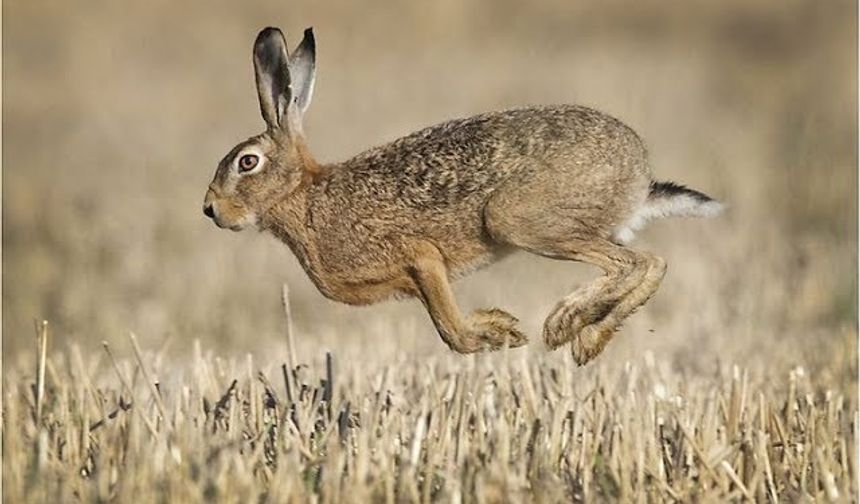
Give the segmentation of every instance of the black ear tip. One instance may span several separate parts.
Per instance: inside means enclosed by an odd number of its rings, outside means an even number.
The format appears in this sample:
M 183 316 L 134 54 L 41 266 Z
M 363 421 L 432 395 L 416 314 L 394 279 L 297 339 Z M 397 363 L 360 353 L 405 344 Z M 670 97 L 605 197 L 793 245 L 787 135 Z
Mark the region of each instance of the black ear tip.
M 309 27 L 304 30 L 304 35 L 303 33 L 304 38 L 309 40 L 314 42 L 314 38 L 313 27 Z
M 281 30 L 279 28 L 269 26 L 271 27 L 267 27 L 260 31 L 260 35 L 264 35 L 281 34 Z
M 264 42 L 270 40 L 276 40 L 280 39 L 283 40 L 283 35 L 280 29 L 275 27 L 267 27 L 260 31 L 256 39 L 256 43 Z

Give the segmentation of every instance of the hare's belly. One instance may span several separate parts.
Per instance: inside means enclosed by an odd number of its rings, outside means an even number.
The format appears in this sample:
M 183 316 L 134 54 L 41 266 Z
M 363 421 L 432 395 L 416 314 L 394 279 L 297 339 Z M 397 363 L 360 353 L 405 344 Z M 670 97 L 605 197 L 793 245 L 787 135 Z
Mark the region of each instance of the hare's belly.
M 320 291 L 328 298 L 343 303 L 355 305 L 367 305 L 388 299 L 414 296 L 418 294 L 413 281 L 406 270 L 395 268 L 385 270 L 376 270 L 356 273 L 349 276 L 325 276 L 324 285 L 318 285 Z
M 456 279 L 465 276 L 494 262 L 510 252 L 510 249 L 487 242 L 475 240 L 475 241 L 444 242 L 437 245 L 445 260 L 449 273 L 449 278 Z
M 418 296 L 419 292 L 412 276 L 414 260 L 405 252 L 401 254 L 389 254 L 373 257 L 366 257 L 361 266 L 348 271 L 324 272 L 318 276 L 317 286 L 326 297 L 343 303 L 359 305 L 370 304 L 387 299 Z M 486 244 L 443 243 L 436 244 L 445 259 L 450 279 L 456 279 L 491 263 L 506 253 L 507 249 L 494 248 Z
M 414 269 L 415 257 L 410 251 L 414 249 L 415 236 L 391 236 L 387 246 L 374 246 L 367 244 L 359 250 L 355 247 L 348 247 L 352 253 L 347 257 L 338 254 L 322 255 L 315 271 L 309 273 L 321 293 L 331 299 L 348 304 L 365 305 L 392 298 L 411 297 L 419 294 L 411 273 Z M 477 240 L 436 239 L 425 237 L 420 241 L 431 243 L 438 248 L 444 258 L 451 279 L 461 277 L 498 259 L 506 251 L 491 243 Z

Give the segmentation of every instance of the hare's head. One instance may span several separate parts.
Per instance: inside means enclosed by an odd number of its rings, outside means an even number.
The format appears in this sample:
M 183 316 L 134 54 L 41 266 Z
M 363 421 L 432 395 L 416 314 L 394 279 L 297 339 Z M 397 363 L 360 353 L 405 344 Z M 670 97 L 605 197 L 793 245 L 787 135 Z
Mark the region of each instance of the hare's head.
M 303 40 L 292 54 L 288 53 L 283 33 L 275 28 L 265 28 L 258 36 L 254 44 L 253 59 L 261 112 L 268 130 L 236 145 L 220 162 L 205 197 L 203 211 L 220 227 L 238 231 L 249 225 L 256 224 L 258 217 L 280 200 L 287 198 L 316 170 L 317 166 L 307 151 L 302 132 L 302 118 L 310 102 L 314 83 L 315 61 L 315 43 L 311 28 L 305 30 Z

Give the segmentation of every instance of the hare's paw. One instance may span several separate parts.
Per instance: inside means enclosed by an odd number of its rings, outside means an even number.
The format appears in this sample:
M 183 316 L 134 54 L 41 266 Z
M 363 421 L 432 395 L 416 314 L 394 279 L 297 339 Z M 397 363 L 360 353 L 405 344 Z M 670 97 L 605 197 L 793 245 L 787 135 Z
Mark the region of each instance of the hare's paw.
M 571 340 L 571 351 L 574 361 L 580 366 L 585 364 L 600 354 L 612 338 L 616 328 L 599 324 L 593 324 L 583 328 L 576 337 Z
M 519 319 L 502 310 L 493 308 L 476 310 L 469 316 L 470 335 L 481 344 L 484 349 L 495 350 L 502 348 L 506 345 L 512 348 L 523 346 L 527 343 L 527 338 L 516 326 Z
M 578 306 L 559 303 L 553 311 L 547 318 L 544 323 L 543 330 L 543 337 L 546 345 L 551 349 L 555 349 L 564 344 L 574 339 L 585 324 L 581 316 L 581 311 Z
M 601 321 L 617 304 L 618 300 L 608 300 L 596 302 L 581 298 L 570 297 L 557 304 L 545 321 L 543 331 L 544 342 L 551 349 L 555 349 L 566 343 L 576 339 L 584 327 Z
M 596 324 L 605 318 L 613 309 L 618 304 L 618 300 L 607 300 L 588 303 L 588 299 L 566 299 L 558 304 L 549 315 L 543 325 L 543 339 L 549 349 L 554 350 L 568 342 L 576 340 L 584 328 L 592 324 Z

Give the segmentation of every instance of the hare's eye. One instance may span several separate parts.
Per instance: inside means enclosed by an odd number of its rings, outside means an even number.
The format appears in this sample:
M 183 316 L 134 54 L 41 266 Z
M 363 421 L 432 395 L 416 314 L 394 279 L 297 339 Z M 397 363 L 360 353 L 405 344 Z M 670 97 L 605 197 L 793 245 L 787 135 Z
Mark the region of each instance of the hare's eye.
M 238 165 L 240 172 L 246 172 L 251 170 L 255 168 L 259 163 L 259 159 L 257 155 L 247 154 L 242 156 L 239 160 Z

